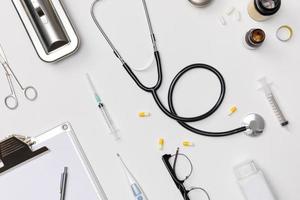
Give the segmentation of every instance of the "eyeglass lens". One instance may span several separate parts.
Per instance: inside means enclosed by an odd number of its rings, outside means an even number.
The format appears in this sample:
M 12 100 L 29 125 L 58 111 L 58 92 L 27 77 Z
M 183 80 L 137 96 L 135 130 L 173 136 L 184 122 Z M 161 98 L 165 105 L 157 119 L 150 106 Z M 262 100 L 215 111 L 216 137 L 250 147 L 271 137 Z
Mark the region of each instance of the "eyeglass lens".
M 187 195 L 189 196 L 187 197 L 191 200 L 210 200 L 209 194 L 203 189 L 201 188 L 195 188 L 191 190 L 190 190 Z
M 192 172 L 192 166 L 189 160 L 186 156 L 182 154 L 178 154 L 176 163 L 175 168 L 175 169 L 173 168 L 174 171 L 176 175 L 177 179 L 181 180 L 179 181 L 183 181 L 185 180 L 189 177 Z M 173 167 L 175 162 L 175 155 L 173 155 L 170 159 L 169 161 L 171 166 Z

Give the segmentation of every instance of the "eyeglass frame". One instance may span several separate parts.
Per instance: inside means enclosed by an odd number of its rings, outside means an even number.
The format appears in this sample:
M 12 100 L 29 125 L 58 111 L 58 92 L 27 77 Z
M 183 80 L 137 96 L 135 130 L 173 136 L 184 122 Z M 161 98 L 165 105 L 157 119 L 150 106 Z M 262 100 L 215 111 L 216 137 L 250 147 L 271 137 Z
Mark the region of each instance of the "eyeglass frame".
M 192 175 L 193 170 L 193 166 L 191 161 L 185 154 L 179 153 L 179 149 L 178 148 L 176 154 L 172 155 L 170 154 L 166 154 L 162 156 L 163 163 L 164 163 L 175 184 L 181 193 L 184 199 L 186 200 L 190 200 L 189 196 L 187 195 L 192 191 L 198 189 L 204 192 L 209 200 L 210 200 L 210 197 L 207 191 L 204 189 L 200 187 L 193 187 L 190 189 L 188 191 L 184 185 L 185 181 Z M 189 174 L 185 179 L 181 180 L 177 177 L 175 170 L 177 159 L 179 155 L 182 156 L 183 156 L 187 159 L 191 166 L 191 170 Z M 170 158 L 174 157 L 175 155 L 175 157 L 173 168 L 170 163 L 170 161 L 169 163 Z

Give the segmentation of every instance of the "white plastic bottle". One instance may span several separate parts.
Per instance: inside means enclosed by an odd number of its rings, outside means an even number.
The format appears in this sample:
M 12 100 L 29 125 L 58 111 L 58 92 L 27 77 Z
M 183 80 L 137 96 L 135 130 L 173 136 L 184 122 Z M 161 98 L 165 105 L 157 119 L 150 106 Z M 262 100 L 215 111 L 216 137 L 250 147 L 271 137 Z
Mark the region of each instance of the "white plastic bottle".
M 237 178 L 238 179 L 238 183 L 244 195 L 247 200 L 276 200 L 276 199 L 267 182 L 262 171 L 258 169 L 254 162 L 255 161 L 250 161 L 237 166 L 234 170 Z

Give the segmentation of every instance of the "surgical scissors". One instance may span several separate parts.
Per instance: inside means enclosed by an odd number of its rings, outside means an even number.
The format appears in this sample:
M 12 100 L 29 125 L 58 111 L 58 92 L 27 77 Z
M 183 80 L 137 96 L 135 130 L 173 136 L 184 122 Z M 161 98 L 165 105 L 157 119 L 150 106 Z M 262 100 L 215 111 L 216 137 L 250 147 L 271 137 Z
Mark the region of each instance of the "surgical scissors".
M 6 76 L 7 78 L 11 93 L 7 96 L 4 100 L 6 107 L 10 109 L 11 110 L 16 110 L 19 105 L 18 99 L 16 93 L 13 83 L 13 79 L 15 80 L 20 88 L 23 92 L 26 99 L 30 101 L 34 101 L 36 100 L 38 96 L 38 92 L 37 91 L 33 86 L 23 87 L 23 86 L 18 79 L 15 74 L 12 70 L 8 63 L 7 59 L 3 50 L 2 46 L 0 44 L 0 61 L 5 71 Z

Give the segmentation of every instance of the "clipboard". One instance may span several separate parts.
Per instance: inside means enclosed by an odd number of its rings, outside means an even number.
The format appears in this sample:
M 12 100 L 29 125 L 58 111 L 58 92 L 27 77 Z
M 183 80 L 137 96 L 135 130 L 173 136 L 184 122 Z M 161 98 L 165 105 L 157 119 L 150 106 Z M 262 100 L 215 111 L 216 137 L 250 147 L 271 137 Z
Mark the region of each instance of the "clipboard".
M 61 174 L 66 166 L 68 169 L 68 178 L 66 188 L 65 200 L 108 200 L 77 138 L 72 128 L 70 123 L 65 123 L 34 138 L 13 135 L 0 142 L 0 199 L 3 200 L 56 200 L 60 200 Z

